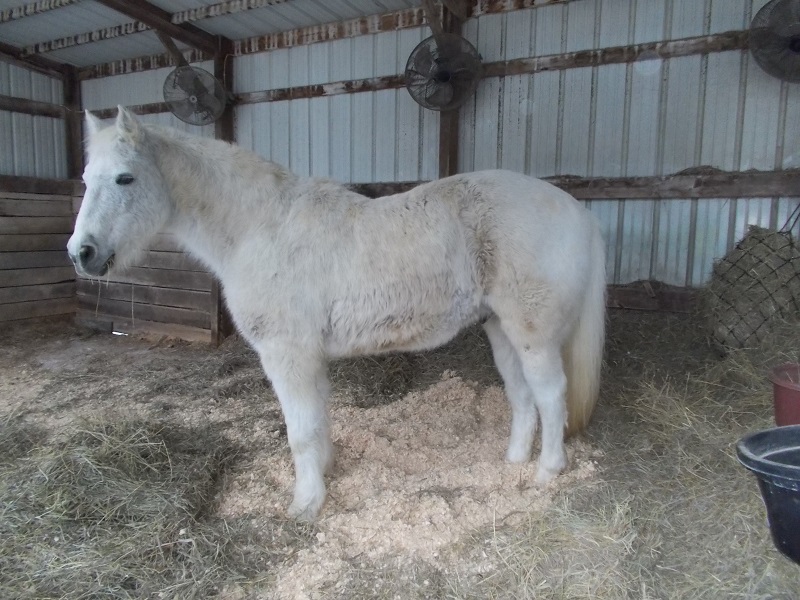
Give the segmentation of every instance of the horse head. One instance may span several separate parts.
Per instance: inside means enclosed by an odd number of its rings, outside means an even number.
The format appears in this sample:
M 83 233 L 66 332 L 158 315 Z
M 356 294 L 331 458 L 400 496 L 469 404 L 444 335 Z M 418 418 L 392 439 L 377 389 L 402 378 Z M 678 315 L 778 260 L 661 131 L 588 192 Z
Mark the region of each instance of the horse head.
M 155 144 L 152 135 L 132 113 L 120 106 L 115 126 L 103 128 L 100 120 L 87 112 L 86 123 L 88 133 L 87 164 L 83 175 L 86 191 L 67 250 L 79 274 L 90 276 L 103 276 L 112 268 L 130 264 L 147 245 L 149 241 L 170 219 L 172 210 L 168 186 L 157 164 Z

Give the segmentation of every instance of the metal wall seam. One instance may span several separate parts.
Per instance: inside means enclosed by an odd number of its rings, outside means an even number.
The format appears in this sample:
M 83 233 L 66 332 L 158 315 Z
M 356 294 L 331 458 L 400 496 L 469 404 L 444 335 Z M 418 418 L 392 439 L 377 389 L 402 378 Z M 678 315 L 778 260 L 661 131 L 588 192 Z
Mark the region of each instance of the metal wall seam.
M 61 104 L 63 100 L 63 85 L 61 80 L 26 69 L 16 65 L 0 61 L 0 94 L 48 103 Z
M 67 169 L 65 151 L 65 125 L 63 119 L 0 111 L 0 174 L 57 179 L 66 177 Z

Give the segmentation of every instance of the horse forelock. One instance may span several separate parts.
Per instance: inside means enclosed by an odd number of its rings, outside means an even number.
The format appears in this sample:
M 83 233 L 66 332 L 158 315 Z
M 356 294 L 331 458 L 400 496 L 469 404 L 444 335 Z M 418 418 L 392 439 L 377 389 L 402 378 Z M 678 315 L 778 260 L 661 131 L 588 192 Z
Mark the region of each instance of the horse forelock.
M 114 127 L 107 127 L 89 136 L 86 141 L 87 151 L 90 158 L 99 154 L 107 152 L 115 143 L 119 136 Z

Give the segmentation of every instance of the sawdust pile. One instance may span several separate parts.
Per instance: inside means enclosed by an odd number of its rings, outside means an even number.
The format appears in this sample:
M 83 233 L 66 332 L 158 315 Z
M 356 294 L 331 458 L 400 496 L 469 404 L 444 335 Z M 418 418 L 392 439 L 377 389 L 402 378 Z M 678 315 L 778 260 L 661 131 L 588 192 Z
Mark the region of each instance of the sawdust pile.
M 332 413 L 337 462 L 328 482 L 329 496 L 317 526 L 316 543 L 305 549 L 279 574 L 276 591 L 281 598 L 312 598 L 314 590 L 334 589 L 342 583 L 340 575 L 360 560 L 391 564 L 422 560 L 442 566 L 440 550 L 480 528 L 511 524 L 532 510 L 545 510 L 556 490 L 593 476 L 598 456 L 587 444 L 577 441 L 569 442 L 570 471 L 545 488 L 534 486 L 535 460 L 521 466 L 504 463 L 503 457 L 508 438 L 509 410 L 503 390 L 499 386 L 481 387 L 447 371 L 438 383 L 423 391 L 411 393 L 397 403 L 365 410 L 334 401 Z M 233 482 L 221 505 L 221 517 L 234 518 L 262 510 L 278 515 L 285 511 L 293 483 L 293 471 L 289 454 L 265 459 L 254 464 L 254 469 Z

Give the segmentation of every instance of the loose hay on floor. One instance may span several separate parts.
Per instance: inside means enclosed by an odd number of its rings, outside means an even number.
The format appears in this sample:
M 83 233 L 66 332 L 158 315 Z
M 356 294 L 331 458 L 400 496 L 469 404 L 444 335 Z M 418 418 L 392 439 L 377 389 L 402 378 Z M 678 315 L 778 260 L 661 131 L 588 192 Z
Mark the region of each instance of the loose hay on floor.
M 518 467 L 501 462 L 508 436 L 508 410 L 490 352 L 479 328 L 467 331 L 452 345 L 396 363 L 401 377 L 382 372 L 380 359 L 364 366 L 357 360 L 334 364 L 332 410 L 338 461 L 328 484 L 331 492 L 320 521 L 310 527 L 293 524 L 284 517 L 290 499 L 293 471 L 277 400 L 264 380 L 256 356 L 234 337 L 216 351 L 199 346 L 79 336 L 65 329 L 32 337 L 8 331 L 0 345 L 0 415 L 25 428 L 8 446 L 0 435 L 0 454 L 5 448 L 21 448 L 8 454 L 4 464 L 19 464 L 39 455 L 37 448 L 60 448 L 65 438 L 46 439 L 59 431 L 92 429 L 77 424 L 114 406 L 112 422 L 138 420 L 178 431 L 211 430 L 242 452 L 225 471 L 224 485 L 215 487 L 215 501 L 196 521 L 200 524 L 165 530 L 164 540 L 182 539 L 180 528 L 210 526 L 205 547 L 219 553 L 207 578 L 192 579 L 191 571 L 141 568 L 139 590 L 120 588 L 119 597 L 150 597 L 141 590 L 162 589 L 163 597 L 224 597 L 226 600 L 326 598 L 364 600 L 375 598 L 794 599 L 800 586 L 800 571 L 773 548 L 754 478 L 740 467 L 732 453 L 736 440 L 746 432 L 768 426 L 771 421 L 771 387 L 765 376 L 768 365 L 798 359 L 800 330 L 782 326 L 760 347 L 731 353 L 721 360 L 699 332 L 700 320 L 685 315 L 611 313 L 601 403 L 587 433 L 569 443 L 573 470 L 543 491 L 531 486 L 535 463 Z M 31 546 L 41 565 L 60 547 L 44 534 Z M 70 564 L 95 568 L 90 550 Z M 8 577 L 0 574 L 0 597 Z
M 146 422 L 87 422 L 61 440 L 35 443 L 26 434 L 26 452 L 2 455 L 0 473 L 0 597 L 5 598 L 205 598 L 220 590 L 224 585 L 251 576 L 264 566 L 253 558 L 254 533 L 236 522 L 226 523 L 214 517 L 217 495 L 225 471 L 237 452 L 227 440 L 209 432 L 184 430 Z M 0 430 L 3 449 L 28 429 L 6 421 Z

